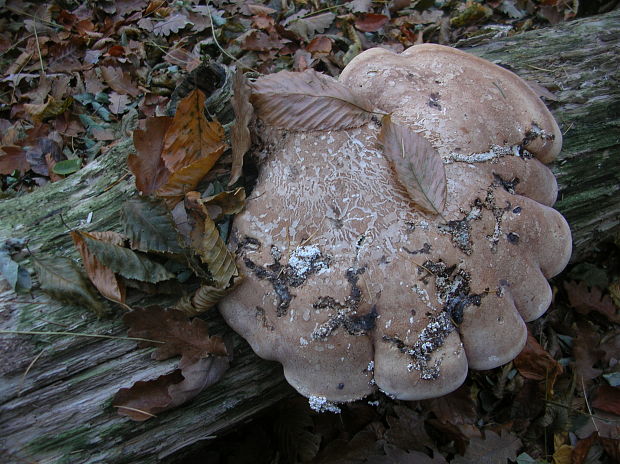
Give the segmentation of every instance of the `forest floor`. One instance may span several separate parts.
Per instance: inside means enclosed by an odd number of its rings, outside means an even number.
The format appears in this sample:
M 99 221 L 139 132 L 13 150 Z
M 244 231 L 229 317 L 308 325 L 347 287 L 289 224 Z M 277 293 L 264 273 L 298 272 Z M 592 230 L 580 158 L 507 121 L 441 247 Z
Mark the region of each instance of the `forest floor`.
M 128 127 L 144 127 L 145 118 L 166 115 L 175 90 L 206 57 L 256 73 L 313 69 L 336 77 L 353 56 L 376 45 L 398 52 L 414 44 L 437 43 L 461 47 L 616 9 L 619 0 L 581 1 L 577 0 L 393 1 L 233 1 L 95 0 L 90 2 L 1 0 L 0 9 L 0 202 L 67 177 L 104 153 L 107 147 L 130 134 Z M 495 463 L 511 461 L 519 463 L 590 464 L 620 461 L 620 235 L 616 241 L 595 246 L 585 260 L 572 264 L 551 282 L 555 298 L 547 314 L 529 325 L 530 335 L 526 349 L 510 364 L 490 371 L 471 372 L 462 388 L 442 398 L 416 402 L 397 402 L 380 394 L 344 407 L 341 415 L 314 413 L 303 397 L 292 398 L 226 435 L 212 440 L 182 462 L 237 463 Z

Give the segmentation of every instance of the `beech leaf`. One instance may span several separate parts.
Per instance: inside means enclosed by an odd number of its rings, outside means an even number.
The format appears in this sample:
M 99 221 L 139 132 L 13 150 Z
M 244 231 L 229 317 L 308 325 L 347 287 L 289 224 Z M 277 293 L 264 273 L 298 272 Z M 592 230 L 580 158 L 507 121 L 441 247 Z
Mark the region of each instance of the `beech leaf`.
M 101 264 L 94 254 L 90 252 L 81 234 L 75 230 L 70 232 L 71 237 L 82 258 L 84 267 L 90 280 L 104 297 L 116 302 L 123 304 L 125 303 L 126 291 L 125 285 L 119 280 L 114 272 L 109 268 Z
M 204 205 L 201 201 L 197 192 L 191 192 L 186 196 L 185 204 L 189 219 L 194 222 L 190 236 L 192 248 L 201 259 L 208 267 L 210 273 L 218 288 L 224 288 L 228 286 L 231 278 L 238 275 L 234 257 L 229 251 L 221 237 L 218 229 L 214 221 L 210 218 Z
M 207 173 L 211 170 L 216 160 L 208 157 L 197 160 L 187 166 L 181 168 L 175 172 L 167 179 L 166 183 L 159 188 L 154 194 L 163 199 L 171 210 L 182 198 L 185 194 L 193 190 Z
M 251 90 L 246 78 L 241 70 L 237 68 L 233 82 L 233 90 L 232 105 L 235 116 L 235 122 L 231 129 L 232 160 L 231 177 L 228 185 L 234 184 L 242 174 L 243 160 L 245 154 L 249 149 L 251 145 L 251 136 L 248 126 L 253 116 L 254 110 L 250 102 Z
M 77 265 L 69 258 L 55 256 L 37 257 L 33 262 L 34 268 L 37 273 L 41 290 L 54 298 L 64 303 L 75 305 L 82 305 L 91 309 L 98 315 L 105 313 L 105 308 L 101 302 L 97 299 L 87 279 Z
M 129 279 L 134 279 L 146 282 L 155 283 L 165 280 L 171 279 L 176 276 L 171 273 L 162 265 L 154 261 L 150 260 L 147 256 L 115 244 L 105 242 L 98 239 L 93 235 L 82 231 L 78 231 L 88 248 L 104 266 L 109 267 L 113 271 Z
M 321 130 L 335 130 L 360 126 L 368 122 L 372 114 L 370 108 L 341 83 L 335 79 L 309 69 L 303 72 L 295 72 L 283 71 L 257 79 L 252 86 L 252 102 L 258 116 L 268 124 L 276 127 L 302 131 Z
M 161 201 L 145 198 L 126 201 L 122 211 L 122 220 L 125 233 L 129 237 L 132 249 L 148 252 L 153 251 L 165 253 L 174 253 L 179 254 L 183 253 L 183 248 L 179 245 L 178 234 L 170 212 Z
M 411 199 L 418 207 L 426 212 L 441 215 L 446 203 L 447 191 L 447 183 L 444 164 L 441 157 L 435 148 L 421 135 L 407 127 L 392 123 L 390 116 L 385 116 L 379 138 L 383 146 L 383 152 L 392 165 L 398 180 L 405 188 Z
M 161 152 L 164 145 L 164 137 L 168 129 L 172 123 L 172 118 L 165 116 L 153 118 L 147 118 L 146 123 L 146 127 L 143 131 L 138 129 L 133 132 L 133 142 L 138 154 L 127 156 L 127 163 L 136 179 L 136 188 L 146 195 L 150 195 L 167 182 L 170 174 L 161 156 Z
M 208 214 L 215 222 L 221 219 L 226 215 L 231 215 L 236 214 L 242 211 L 245 205 L 246 196 L 244 188 L 240 187 L 232 191 L 225 191 L 203 199 L 201 201 L 207 209 Z
M 194 316 L 202 313 L 210 309 L 228 294 L 234 290 L 243 279 L 237 278 L 232 285 L 224 289 L 206 285 L 199 287 L 195 294 L 189 298 L 186 297 L 176 304 L 176 308 L 182 311 L 189 316 Z
M 209 159 L 214 165 L 226 148 L 224 129 L 219 122 L 207 120 L 204 114 L 205 94 L 196 88 L 179 102 L 173 121 L 166 131 L 161 155 L 168 170 L 174 174 L 180 169 L 184 168 L 199 160 Z
M 61 161 L 54 164 L 52 170 L 55 174 L 64 175 L 68 175 L 77 172 L 81 168 L 82 160 L 79 158 L 70 159 Z

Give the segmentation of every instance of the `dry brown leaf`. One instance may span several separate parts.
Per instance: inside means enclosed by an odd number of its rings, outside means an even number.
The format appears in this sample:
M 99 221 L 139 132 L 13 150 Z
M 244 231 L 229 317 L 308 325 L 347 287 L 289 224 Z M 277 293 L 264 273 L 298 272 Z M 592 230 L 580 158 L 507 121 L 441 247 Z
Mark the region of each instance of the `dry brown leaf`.
M 2 146 L 0 149 L 0 174 L 6 175 L 10 175 L 16 170 L 23 174 L 31 168 L 26 158 L 26 152 L 21 147 L 15 146 Z
M 484 438 L 471 438 L 469 447 L 466 450 L 464 456 L 457 456 L 450 462 L 454 464 L 493 464 L 504 463 L 509 460 L 516 461 L 517 452 L 521 446 L 521 441 L 517 436 L 509 432 L 502 431 L 500 435 L 492 431 L 486 430 Z
M 287 41 L 275 36 L 269 35 L 263 31 L 253 30 L 245 34 L 240 46 L 242 49 L 247 50 L 261 52 L 266 52 L 270 50 L 279 50 L 284 46 Z
M 110 95 L 110 101 L 109 108 L 111 113 L 117 115 L 127 112 L 127 106 L 130 102 L 128 95 L 122 95 L 113 91 Z
M 176 369 L 171 373 L 161 376 L 154 380 L 146 381 L 139 381 L 134 383 L 131 388 L 123 388 L 118 391 L 113 400 L 113 406 L 118 408 L 118 415 L 127 416 L 136 421 L 144 421 L 156 416 L 157 413 L 165 410 L 172 401 L 168 388 L 183 381 L 183 377 L 180 369 Z
M 314 54 L 327 54 L 331 53 L 333 43 L 332 39 L 325 36 L 316 36 L 306 47 L 306 51 L 310 52 Z
M 459 389 L 447 395 L 437 398 L 427 400 L 423 403 L 440 421 L 456 425 L 465 424 L 474 424 L 477 418 L 476 405 L 471 396 L 471 389 L 466 385 L 462 385 Z
M 620 323 L 620 312 L 609 295 L 603 295 L 602 290 L 597 287 L 588 287 L 587 283 L 583 282 L 576 282 L 564 282 L 564 287 L 567 292 L 570 304 L 575 310 L 581 314 L 587 314 L 591 311 L 598 312 L 614 323 Z
M 238 180 L 242 173 L 244 155 L 251 146 L 251 135 L 248 127 L 254 113 L 253 105 L 250 102 L 251 90 L 243 73 L 240 69 L 237 69 L 233 81 L 233 90 L 232 105 L 235 116 L 235 122 L 231 130 L 232 159 L 231 176 L 228 185 L 232 185 Z
M 316 33 L 324 32 L 333 22 L 336 17 L 335 13 L 327 12 L 311 16 L 305 16 L 308 14 L 308 10 L 303 9 L 286 19 L 284 23 L 286 29 L 295 33 L 306 41 L 308 41 L 312 39 Z
M 514 360 L 514 365 L 522 376 L 528 379 L 540 381 L 545 381 L 549 392 L 551 391 L 556 379 L 563 371 L 562 367 L 536 340 L 532 335 L 528 333 L 527 343 L 521 352 Z
M 167 179 L 166 183 L 159 188 L 154 194 L 163 199 L 171 210 L 186 194 L 194 189 L 202 179 L 211 169 L 217 160 L 212 157 L 206 157 L 198 160 L 185 167 L 181 168 L 175 172 Z
M 78 231 L 71 231 L 71 237 L 82 258 L 84 267 L 90 280 L 102 295 L 112 301 L 125 304 L 126 290 L 124 283 L 120 281 L 114 272 L 110 269 L 102 264 L 89 250 L 80 232 Z M 112 243 L 118 242 L 118 237 L 112 233 L 97 233 L 95 232 L 91 235 L 96 235 L 98 239 Z
M 407 127 L 392 123 L 390 116 L 385 116 L 379 138 L 383 146 L 383 152 L 392 165 L 398 180 L 405 188 L 413 202 L 424 211 L 441 215 L 446 203 L 447 191 L 447 183 L 444 164 L 441 157 L 435 148 L 421 135 Z
M 168 117 L 155 117 L 146 119 L 146 126 L 145 130 L 135 130 L 133 135 L 134 145 L 138 155 L 130 154 L 127 161 L 130 169 L 134 175 L 137 188 L 144 194 L 152 194 L 167 182 L 170 175 L 161 157 L 165 133 L 172 123 L 172 118 Z
M 24 108 L 35 123 L 39 123 L 48 119 L 50 119 L 62 114 L 72 105 L 73 99 L 70 97 L 64 100 L 56 100 L 53 96 L 49 96 L 46 102 L 41 104 L 24 104 Z
M 185 206 L 192 229 L 190 234 L 191 246 L 194 251 L 208 267 L 213 280 L 218 288 L 225 289 L 229 284 L 231 279 L 238 275 L 234 257 L 227 248 L 220 236 L 219 230 L 213 220 L 209 217 L 208 212 L 205 206 L 200 200 L 198 192 L 190 192 L 185 199 Z
M 136 98 L 141 92 L 132 80 L 128 73 L 125 73 L 120 67 L 108 66 L 101 66 L 100 68 L 102 77 L 111 89 L 120 94 L 129 95 Z
M 190 321 L 181 311 L 154 306 L 147 308 L 139 308 L 125 315 L 123 320 L 129 326 L 128 335 L 158 341 L 163 343 L 140 342 L 141 346 L 158 346 L 151 356 L 155 359 L 162 360 L 181 354 L 179 369 L 150 381 L 138 381 L 130 388 L 120 389 L 113 401 L 114 406 L 118 408 L 118 413 L 139 421 L 147 420 L 159 412 L 173 408 L 188 401 L 210 385 L 218 381 L 228 368 L 229 362 L 226 346 L 221 338 L 209 336 L 206 322 L 196 318 Z
M 157 306 L 153 306 L 145 308 L 138 308 L 124 315 L 123 320 L 128 327 L 128 336 L 164 342 L 161 345 L 145 341 L 140 342 L 140 347 L 153 346 L 158 347 L 151 356 L 157 360 L 164 360 L 180 354 L 187 364 L 209 355 L 220 356 L 227 356 L 227 351 L 222 338 L 209 336 L 207 323 L 201 319 L 195 318 L 191 320 L 184 314 L 177 310 L 164 308 Z
M 425 416 L 416 412 L 411 409 L 404 406 L 394 405 L 394 411 L 398 417 L 390 416 L 386 417 L 389 427 L 385 434 L 385 438 L 387 442 L 396 447 L 406 450 L 424 450 L 426 446 L 432 446 L 432 441 L 425 429 Z
M 577 327 L 577 336 L 573 342 L 573 355 L 575 359 L 575 364 L 577 372 L 587 381 L 595 378 L 602 374 L 603 370 L 594 367 L 601 359 L 605 353 L 599 348 L 600 342 L 600 335 L 588 325 L 580 323 Z
M 355 27 L 359 30 L 365 32 L 375 32 L 382 28 L 389 20 L 387 16 L 379 14 L 369 13 L 360 15 L 355 21 Z
M 225 191 L 220 193 L 200 200 L 206 208 L 208 214 L 215 222 L 221 219 L 226 215 L 231 215 L 236 214 L 242 211 L 245 205 L 246 196 L 244 188 L 240 187 L 232 191 Z
M 209 310 L 229 293 L 233 291 L 243 280 L 240 278 L 236 278 L 233 284 L 224 289 L 206 285 L 200 287 L 191 298 L 184 298 L 175 305 L 175 308 L 180 310 L 189 316 L 195 316 Z
M 607 385 L 601 385 L 597 390 L 595 397 L 592 403 L 592 407 L 620 416 L 620 388 Z
M 220 123 L 216 121 L 211 122 L 206 119 L 204 112 L 205 95 L 200 90 L 196 89 L 180 101 L 174 118 L 164 137 L 164 142 L 162 150 L 162 157 L 167 169 L 173 174 L 199 160 L 209 159 L 212 167 L 227 147 L 224 138 L 224 130 Z
M 252 86 L 252 102 L 258 116 L 268 124 L 282 128 L 305 131 L 318 130 L 335 130 L 360 126 L 368 122 L 372 114 L 371 109 L 345 86 L 333 78 L 309 69 L 301 73 L 283 71 L 257 79 Z
M 52 154 L 53 153 L 46 153 L 44 158 L 48 169 L 50 180 L 52 182 L 56 182 L 64 178 L 60 175 L 54 172 L 54 167 L 56 166 L 57 162 L 54 158 Z

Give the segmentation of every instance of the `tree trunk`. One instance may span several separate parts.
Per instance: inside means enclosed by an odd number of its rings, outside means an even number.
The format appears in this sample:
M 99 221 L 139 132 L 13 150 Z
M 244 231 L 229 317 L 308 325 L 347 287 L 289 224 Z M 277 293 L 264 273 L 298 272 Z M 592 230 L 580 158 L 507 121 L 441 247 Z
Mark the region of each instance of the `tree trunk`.
M 214 311 L 207 316 L 214 333 L 229 334 L 234 340 L 235 358 L 224 378 L 190 403 L 140 424 L 117 415 L 110 401 L 118 389 L 131 386 L 135 381 L 155 378 L 171 370 L 176 361 L 152 362 L 149 350 L 138 350 L 132 341 L 60 335 L 0 335 L 0 375 L 0 455 L 4 462 L 80 463 L 162 462 L 173 461 L 176 453 L 237 425 L 294 392 L 284 381 L 280 365 L 258 359 L 238 336 L 231 334 Z M 617 231 L 620 218 L 620 153 L 620 90 L 617 84 L 620 77 L 620 11 L 565 24 L 558 27 L 524 33 L 467 50 L 512 69 L 521 76 L 553 90 L 558 100 L 550 105 L 565 134 L 564 149 L 554 169 L 560 184 L 560 199 L 556 206 L 571 223 L 575 247 L 574 260 L 582 257 Z M 125 139 L 91 164 L 66 179 L 0 204 L 0 240 L 27 238 L 33 253 L 78 256 L 64 226 L 80 227 L 92 212 L 91 230 L 113 230 L 119 228 L 119 211 L 124 201 L 135 193 L 132 179 L 127 174 L 125 158 L 133 149 L 131 141 Z M 15 331 L 60 331 L 124 336 L 125 330 L 119 317 L 98 319 L 82 308 L 57 304 L 36 289 L 31 297 L 17 296 L 0 282 L 0 329 Z

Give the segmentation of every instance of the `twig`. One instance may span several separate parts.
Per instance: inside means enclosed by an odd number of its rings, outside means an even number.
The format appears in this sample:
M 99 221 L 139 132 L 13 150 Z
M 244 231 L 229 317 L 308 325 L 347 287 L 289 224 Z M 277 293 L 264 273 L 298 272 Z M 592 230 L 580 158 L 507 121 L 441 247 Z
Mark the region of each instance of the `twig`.
M 43 354 L 46 350 L 47 349 L 43 349 L 29 364 L 21 378 L 18 390 L 18 392 L 17 396 L 21 396 L 21 393 L 25 379 L 31 369 L 36 362 Z
M 237 63 L 243 68 L 247 69 L 258 74 L 263 74 L 258 71 L 250 67 L 243 64 L 242 62 L 222 48 L 217 39 L 215 27 L 210 9 L 210 0 L 208 0 L 206 5 L 211 27 L 212 35 L 215 44 L 221 52 L 230 58 Z
M 41 71 L 42 75 L 41 78 L 45 76 L 44 63 L 43 65 L 42 55 L 40 47 L 38 35 L 36 25 L 37 18 L 35 16 L 33 23 L 33 29 L 35 37 L 35 40 L 39 57 L 40 67 L 41 65 Z
M 121 409 L 125 409 L 131 411 L 140 412 L 138 413 L 144 414 L 150 417 L 157 417 L 157 416 L 148 412 L 139 409 L 121 405 L 114 405 L 112 406 Z
M 48 332 L 46 331 L 20 331 L 6 330 L 0 329 L 0 334 L 32 335 L 59 335 L 74 336 L 94 338 L 115 339 L 119 340 L 138 341 L 143 341 L 153 343 L 163 344 L 166 342 L 149 339 L 137 337 L 124 337 L 107 335 L 99 334 L 79 333 L 75 332 L 53 331 Z
M 547 69 L 531 65 L 527 65 L 527 66 L 536 70 L 547 72 L 553 72 L 553 70 L 549 69 Z
M 592 421 L 595 429 L 598 434 L 599 430 L 597 425 L 594 419 L 590 405 L 587 397 L 587 393 L 585 388 L 585 384 L 583 378 L 583 376 L 580 376 L 583 392 L 585 402 Z

